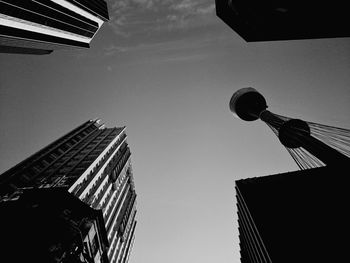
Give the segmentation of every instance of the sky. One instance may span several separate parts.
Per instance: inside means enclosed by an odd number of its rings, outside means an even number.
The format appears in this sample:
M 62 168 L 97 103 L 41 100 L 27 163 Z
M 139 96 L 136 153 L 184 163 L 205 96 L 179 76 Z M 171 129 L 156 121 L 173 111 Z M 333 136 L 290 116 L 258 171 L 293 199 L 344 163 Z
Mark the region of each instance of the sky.
M 43 56 L 0 54 L 0 174 L 88 119 L 101 118 L 107 127 L 125 126 L 132 155 L 132 163 L 137 195 L 138 222 L 134 246 L 129 263 L 145 263 L 240 262 L 235 188 L 235 180 L 297 170 L 298 168 L 271 130 L 263 122 L 243 122 L 232 115 L 228 105 L 233 92 L 244 87 L 254 87 L 266 97 L 269 110 L 278 114 L 350 129 L 350 38 L 342 38 L 247 43 L 215 15 L 214 0 L 120 0 L 108 2 L 111 21 L 102 27 L 91 43 L 91 49 L 59 51 Z

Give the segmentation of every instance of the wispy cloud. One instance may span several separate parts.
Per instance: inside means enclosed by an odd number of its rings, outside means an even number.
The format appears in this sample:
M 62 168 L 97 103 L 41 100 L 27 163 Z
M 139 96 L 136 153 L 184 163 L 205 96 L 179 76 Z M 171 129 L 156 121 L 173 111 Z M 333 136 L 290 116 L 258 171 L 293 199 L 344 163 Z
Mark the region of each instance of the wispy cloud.
M 174 63 L 181 62 L 181 63 L 185 62 L 202 60 L 207 58 L 210 57 L 210 54 L 206 54 L 203 53 L 199 54 L 184 54 L 168 56 L 158 57 L 154 57 L 143 62 L 149 64 L 152 63 L 156 64 L 167 63 Z M 141 64 L 142 62 L 142 61 L 138 63 Z
M 124 46 L 117 44 L 112 44 L 104 49 L 104 54 L 107 56 L 115 55 L 132 56 L 133 63 L 135 63 L 135 58 L 140 64 L 144 59 L 148 62 L 166 62 L 185 61 L 210 57 L 212 55 L 216 55 L 206 51 L 208 51 L 214 46 L 216 50 L 219 46 L 232 45 L 232 37 L 226 34 L 222 35 L 218 34 L 215 38 L 211 35 L 196 37 L 195 36 L 183 38 L 151 42 L 140 42 L 134 45 Z
M 214 0 L 119 0 L 109 4 L 110 18 L 109 26 L 115 34 L 110 44 L 103 49 L 104 55 L 109 56 L 121 55 L 123 57 L 131 54 L 139 60 L 143 57 L 147 57 L 148 60 L 152 58 L 158 61 L 167 62 L 185 61 L 203 58 L 203 54 L 198 54 L 197 50 L 208 45 L 212 45 L 218 35 L 216 30 L 209 30 L 216 27 L 218 21 L 215 15 L 215 5 Z
M 110 45 L 104 48 L 104 54 L 108 56 L 111 55 L 113 55 L 117 53 L 122 53 L 128 51 L 128 48 L 112 44 L 110 44 Z
M 110 8 L 111 18 L 109 24 L 115 33 L 120 37 L 130 37 L 141 33 L 146 34 L 150 34 L 153 32 L 163 32 L 188 29 L 195 27 L 202 27 L 213 22 L 215 5 L 212 0 L 119 0 L 110 4 Z

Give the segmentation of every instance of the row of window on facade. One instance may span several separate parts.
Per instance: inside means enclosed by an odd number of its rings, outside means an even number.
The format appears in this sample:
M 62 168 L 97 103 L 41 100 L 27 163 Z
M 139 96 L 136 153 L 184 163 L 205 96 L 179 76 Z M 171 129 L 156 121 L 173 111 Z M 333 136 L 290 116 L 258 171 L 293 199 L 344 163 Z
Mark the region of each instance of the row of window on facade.
M 77 185 L 73 192 L 76 193 L 81 189 L 84 189 L 90 182 L 94 176 L 96 172 L 100 170 L 101 166 L 104 164 L 107 159 L 107 157 L 111 155 L 111 154 L 114 150 L 120 143 L 120 139 L 118 139 L 107 152 L 95 165 L 90 172 L 79 185 Z M 92 187 L 94 189 L 96 185 L 96 183 L 104 177 L 105 173 L 105 171 L 103 171 Z M 88 199 L 89 197 L 88 198 L 89 192 L 84 198 Z M 115 155 L 116 155 L 120 152 L 118 151 Z M 91 191 L 92 190 L 88 191 L 91 192 Z

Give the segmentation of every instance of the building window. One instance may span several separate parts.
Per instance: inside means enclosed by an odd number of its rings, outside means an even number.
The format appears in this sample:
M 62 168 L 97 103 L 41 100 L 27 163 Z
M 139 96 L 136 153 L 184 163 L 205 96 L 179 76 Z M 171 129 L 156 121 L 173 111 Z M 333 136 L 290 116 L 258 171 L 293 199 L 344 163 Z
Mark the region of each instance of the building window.
M 91 248 L 93 257 L 95 256 L 99 248 L 99 244 L 97 234 L 96 234 L 91 242 Z
M 88 242 L 84 242 L 84 249 L 86 254 L 90 257 L 91 257 L 91 255 L 89 247 Z

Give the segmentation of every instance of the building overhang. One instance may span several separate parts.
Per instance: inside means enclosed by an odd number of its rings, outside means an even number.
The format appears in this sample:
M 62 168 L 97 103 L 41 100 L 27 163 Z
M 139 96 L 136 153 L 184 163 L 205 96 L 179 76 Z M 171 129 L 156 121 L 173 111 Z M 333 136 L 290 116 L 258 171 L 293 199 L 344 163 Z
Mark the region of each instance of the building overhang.
M 339 1 L 332 3 L 313 0 L 305 1 L 304 2 L 287 0 L 277 1 L 270 0 L 266 1 L 250 0 L 216 0 L 216 14 L 221 19 L 247 42 L 281 40 L 311 39 L 320 38 L 350 37 L 349 17 L 345 2 Z

